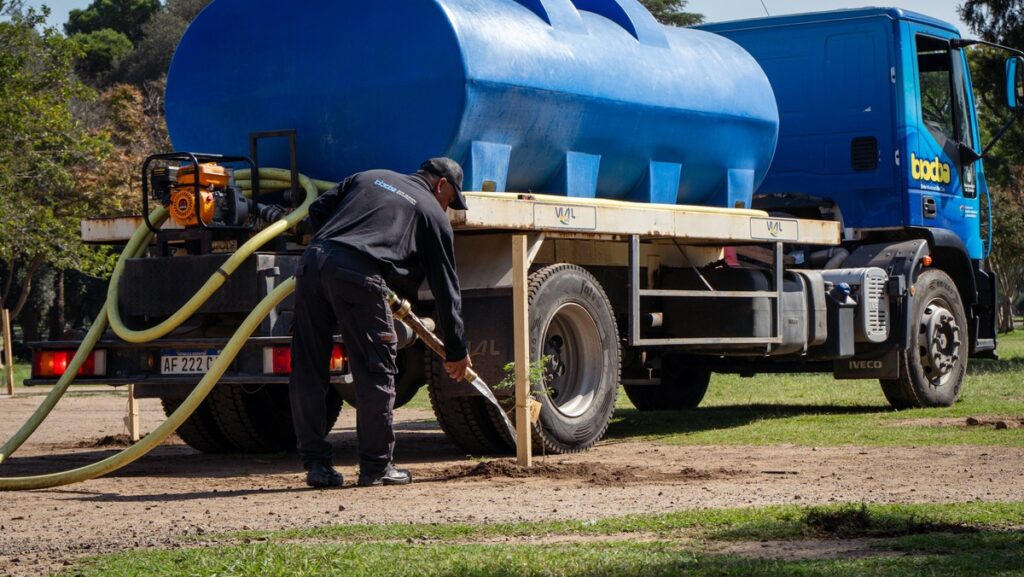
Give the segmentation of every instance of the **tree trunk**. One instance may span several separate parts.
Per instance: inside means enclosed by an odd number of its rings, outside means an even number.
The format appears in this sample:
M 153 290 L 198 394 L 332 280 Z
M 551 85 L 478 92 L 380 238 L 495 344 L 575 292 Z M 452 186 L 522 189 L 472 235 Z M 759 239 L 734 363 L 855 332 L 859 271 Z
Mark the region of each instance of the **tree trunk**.
M 57 270 L 54 280 L 55 299 L 52 307 L 51 322 L 49 336 L 49 340 L 61 340 L 65 330 L 66 326 L 65 310 L 66 306 L 65 293 L 65 274 L 63 270 Z
M 37 254 L 32 259 L 26 269 L 24 278 L 21 283 L 20 294 L 16 303 L 11 312 L 11 322 L 13 323 L 19 316 L 28 300 L 32 285 L 33 276 L 44 262 L 44 258 L 42 254 Z
M 6 263 L 7 267 L 7 275 L 4 281 L 2 291 L 0 291 L 0 308 L 6 308 L 5 305 L 9 297 L 16 271 L 16 260 L 12 258 L 11 260 Z

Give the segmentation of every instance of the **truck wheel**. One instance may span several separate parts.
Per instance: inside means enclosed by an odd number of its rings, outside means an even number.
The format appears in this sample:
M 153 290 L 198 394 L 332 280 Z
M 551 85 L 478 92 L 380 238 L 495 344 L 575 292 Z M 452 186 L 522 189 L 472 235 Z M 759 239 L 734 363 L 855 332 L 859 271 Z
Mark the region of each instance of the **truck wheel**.
M 667 356 L 662 359 L 661 384 L 655 385 L 625 385 L 624 389 L 628 398 L 638 411 L 680 410 L 696 408 L 705 396 L 711 377 L 711 371 L 707 369 L 689 367 L 679 362 L 675 356 Z
M 453 397 L 445 395 L 443 388 L 458 386 L 445 374 L 443 360 L 431 353 L 426 355 L 426 371 L 428 390 L 433 410 L 440 426 L 448 438 L 470 454 L 507 454 L 513 451 L 515 441 L 503 433 L 504 426 L 500 422 L 501 417 L 488 402 L 477 396 L 467 396 Z
M 425 372 L 425 347 L 418 343 L 398 351 L 396 358 L 396 364 L 398 371 L 395 379 L 396 397 L 394 408 L 399 408 L 405 405 L 413 399 L 421 387 L 426 383 L 427 379 Z M 336 388 L 342 399 L 353 408 L 357 406 L 355 387 L 354 383 L 346 383 Z
M 224 453 L 231 452 L 234 447 L 220 430 L 214 418 L 209 405 L 209 399 L 205 399 L 200 405 L 182 424 L 176 431 L 177 435 L 189 446 L 204 453 Z M 161 403 L 166 416 L 170 416 L 181 404 L 184 399 L 172 398 L 161 398 Z
M 612 307 L 602 287 L 590 273 L 578 266 L 567 264 L 555 264 L 537 271 L 529 276 L 529 309 L 531 360 L 549 356 L 546 385 L 534 384 L 534 395 L 542 405 L 541 418 L 533 430 L 534 442 L 542 450 L 553 453 L 570 453 L 583 451 L 594 445 L 605 433 L 614 411 L 620 373 L 619 337 Z
M 293 452 L 296 448 L 296 441 L 291 414 L 287 386 L 275 385 L 255 385 L 221 384 L 214 387 L 208 398 L 213 415 L 220 430 L 236 451 L 246 453 Z M 327 399 L 327 421 L 329 430 L 339 417 L 342 402 L 339 396 L 331 390 Z
M 914 284 L 915 292 L 911 316 L 917 322 L 916 330 L 911 330 L 909 349 L 901 353 L 900 379 L 881 381 L 883 391 L 890 404 L 897 409 L 923 407 L 951 406 L 958 400 L 967 366 L 968 350 L 967 322 L 962 302 L 955 285 L 945 272 L 935 269 L 923 271 Z
M 398 351 L 396 363 L 399 372 L 396 378 L 396 394 L 395 409 L 402 407 L 412 400 L 420 389 L 427 382 L 425 359 L 427 352 L 426 346 L 417 343 Z

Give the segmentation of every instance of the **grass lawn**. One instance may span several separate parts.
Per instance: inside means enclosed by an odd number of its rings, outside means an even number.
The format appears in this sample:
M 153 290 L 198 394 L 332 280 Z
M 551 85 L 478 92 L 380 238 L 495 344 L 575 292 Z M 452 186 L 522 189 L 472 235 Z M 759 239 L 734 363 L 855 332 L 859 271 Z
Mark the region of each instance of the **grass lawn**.
M 31 366 L 26 363 L 14 363 L 14 383 L 16 391 L 23 391 L 27 390 L 22 384 L 23 381 L 30 376 L 31 370 Z M 6 368 L 2 368 L 0 371 L 0 394 L 7 394 L 6 385 L 3 379 L 6 375 Z
M 896 411 L 890 408 L 876 380 L 839 381 L 826 374 L 766 374 L 748 378 L 732 375 L 714 375 L 706 397 L 698 409 L 672 412 L 640 412 L 633 407 L 622 390 L 619 394 L 617 411 L 606 436 L 611 439 L 642 438 L 670 444 L 712 445 L 719 444 L 763 445 L 767 444 L 893 446 L 940 445 L 992 445 L 1024 447 L 1024 428 L 998 430 L 991 426 L 972 427 L 929 424 L 924 420 L 953 419 L 961 423 L 968 417 L 1007 417 L 1024 418 L 1024 330 L 999 337 L 1000 361 L 971 359 L 961 401 L 953 407 Z M 425 386 L 406 407 L 432 410 Z
M 1024 504 L 962 504 L 958 505 L 783 507 L 697 511 L 574 522 L 549 522 L 496 525 L 433 525 L 343 526 L 316 529 L 222 535 L 175 550 L 132 551 L 81 560 L 63 575 L 103 576 L 238 575 L 506 576 L 679 575 L 712 576 L 799 575 L 949 575 L 1024 575 L 1024 534 L 1018 528 L 1024 520 Z M 819 554 L 810 559 L 765 559 L 736 554 L 736 546 L 779 547 L 780 543 L 811 540 L 822 546 L 849 544 L 851 539 L 859 539 L 857 556 Z
M 608 432 L 610 438 L 646 438 L 672 444 L 793 444 L 819 446 L 830 445 L 993 445 L 1024 447 L 1024 428 L 995 429 L 991 426 L 956 426 L 926 422 L 935 419 L 947 419 L 961 424 L 968 417 L 1003 417 L 1024 418 L 1024 333 L 1018 332 L 1000 338 L 1000 361 L 971 359 L 961 401 L 952 407 L 894 411 L 888 405 L 876 380 L 836 381 L 829 375 L 761 375 L 751 378 L 728 375 L 714 375 L 706 397 L 698 409 L 674 412 L 640 412 L 633 408 L 624 394 L 620 394 L 618 410 Z

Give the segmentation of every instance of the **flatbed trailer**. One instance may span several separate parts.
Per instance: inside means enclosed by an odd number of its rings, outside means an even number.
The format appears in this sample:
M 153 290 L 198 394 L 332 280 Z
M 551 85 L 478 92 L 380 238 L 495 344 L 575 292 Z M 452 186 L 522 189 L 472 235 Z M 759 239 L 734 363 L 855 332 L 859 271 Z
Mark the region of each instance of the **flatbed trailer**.
M 787 247 L 836 247 L 841 241 L 837 222 L 774 217 L 765 211 L 573 198 L 554 195 L 466 192 L 470 211 L 450 211 L 471 354 L 477 371 L 492 385 L 504 379 L 508 362 L 524 368 L 544 355 L 549 357 L 549 383 L 531 391 L 525 371 L 515 371 L 519 389 L 496 391 L 501 398 L 515 397 L 521 458 L 526 459 L 533 440 L 549 451 L 574 451 L 588 448 L 604 434 L 620 382 L 634 395 L 642 395 L 645 387 L 661 388 L 665 353 L 693 346 L 729 346 L 763 357 L 783 343 L 785 254 Z M 249 344 L 206 404 L 181 431 L 189 442 L 206 450 L 262 450 L 288 448 L 287 373 L 266 359 L 289 345 L 290 299 Z M 421 346 L 406 338 L 398 385 L 399 404 L 408 401 L 425 382 L 429 388 L 433 406 L 444 430 L 460 445 L 476 453 L 504 452 L 513 442 L 497 425 L 499 417 L 467 385 L 451 382 Z M 231 330 L 222 327 L 216 336 L 172 335 L 144 345 L 125 344 L 110 333 L 96 346 L 106 356 L 107 374 L 76 379 L 80 384 L 134 385 L 138 397 L 160 397 L 171 411 L 198 381 L 201 373 L 163 374 L 169 352 L 217 351 Z M 180 284 L 168 292 L 166 279 L 206 278 L 199 269 L 215 269 L 226 255 L 206 255 L 194 258 L 156 256 L 167 251 L 154 245 L 148 258 L 132 259 L 125 275 L 122 304 L 128 315 L 145 311 L 143 325 L 178 307 L 169 294 L 190 292 Z M 665 314 L 657 305 L 668 299 L 705 300 L 771 303 L 761 334 L 716 333 L 682 337 L 664 332 Z M 287 277 L 303 247 L 293 241 L 281 251 L 257 253 L 222 290 L 226 293 L 196 316 L 219 316 L 225 322 Z M 742 270 L 758 270 L 765 286 L 736 290 L 709 290 L 705 278 L 700 288 L 675 288 L 661 279 L 729 266 Z M 82 239 L 89 243 L 120 244 L 142 223 L 141 217 L 83 220 Z M 346 368 L 331 374 L 340 396 L 354 403 L 350 376 Z M 740 253 L 752 249 L 755 259 L 745 263 L 724 259 L 729 247 Z M 37 343 L 37 351 L 72 349 L 76 341 Z M 418 307 L 430 313 L 431 294 L 422 286 L 417 295 Z M 528 427 L 531 399 L 541 404 L 539 420 Z M 26 384 L 48 384 L 52 379 L 32 378 Z

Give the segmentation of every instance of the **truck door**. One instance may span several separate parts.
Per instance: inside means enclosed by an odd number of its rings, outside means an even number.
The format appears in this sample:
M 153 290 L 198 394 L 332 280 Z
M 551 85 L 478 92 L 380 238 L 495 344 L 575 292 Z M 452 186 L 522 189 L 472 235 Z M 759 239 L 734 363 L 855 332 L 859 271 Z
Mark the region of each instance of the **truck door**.
M 908 137 L 909 224 L 950 230 L 962 239 L 973 259 L 982 258 L 978 196 L 980 171 L 980 164 L 962 145 L 977 150 L 976 134 L 966 61 L 961 50 L 949 48 L 949 34 L 938 35 L 935 30 L 911 28 L 916 59 L 916 110 L 908 111 L 908 132 L 917 134 L 917 138 Z M 916 130 L 911 120 L 917 114 Z

